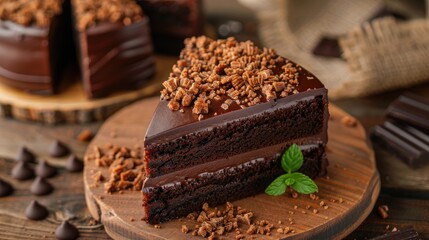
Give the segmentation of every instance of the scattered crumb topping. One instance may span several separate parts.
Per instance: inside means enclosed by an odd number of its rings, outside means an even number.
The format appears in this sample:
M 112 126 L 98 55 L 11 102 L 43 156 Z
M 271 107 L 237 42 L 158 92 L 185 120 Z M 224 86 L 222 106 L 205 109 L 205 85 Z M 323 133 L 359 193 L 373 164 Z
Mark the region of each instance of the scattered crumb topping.
M 232 38 L 217 40 L 213 40 L 205 36 L 189 38 L 185 40 L 185 46 L 180 55 L 180 59 L 172 68 L 172 72 L 167 80 L 163 82 L 164 88 L 161 92 L 161 99 L 169 101 L 168 106 L 173 112 L 179 110 L 183 112 L 185 107 L 192 107 L 192 113 L 199 115 L 209 114 L 209 106 L 215 101 L 219 101 L 222 109 L 227 110 L 235 102 L 242 108 L 252 106 L 264 100 L 271 100 L 292 94 L 297 93 L 298 79 L 299 74 L 297 65 L 282 57 L 278 56 L 274 50 L 266 48 L 260 49 L 251 42 L 239 42 Z
M 380 205 L 377 209 L 377 211 L 379 215 L 382 219 L 387 219 L 389 216 L 388 212 L 389 210 L 388 206 L 386 205 Z
M 81 31 L 94 26 L 100 22 L 121 22 L 125 25 L 129 25 L 142 19 L 142 11 L 135 1 L 131 0 L 74 0 L 72 1 L 77 17 L 77 29 Z
M 146 178 L 142 155 L 140 147 L 136 147 L 135 149 L 131 150 L 125 147 L 122 147 L 110 144 L 106 144 L 105 148 L 101 148 L 95 145 L 93 154 L 89 155 L 87 160 L 95 160 L 97 167 L 105 167 L 109 168 L 110 177 L 106 179 L 99 170 L 93 174 L 93 178 L 97 184 L 107 181 L 104 186 L 107 193 L 121 192 L 123 190 L 129 189 L 139 191 L 142 189 L 143 179 Z
M 227 202 L 224 210 L 220 210 L 217 208 L 210 208 L 207 203 L 203 204 L 202 211 L 188 214 L 187 218 L 190 220 L 196 221 L 196 225 L 192 228 L 192 226 L 182 225 L 181 230 L 184 233 L 189 233 L 194 236 L 198 236 L 211 239 L 215 239 L 228 233 L 235 233 L 235 239 L 241 239 L 249 237 L 248 235 L 253 235 L 257 234 L 259 235 L 270 236 L 273 229 L 277 227 L 277 232 L 282 234 L 295 233 L 293 229 L 289 227 L 284 227 L 280 226 L 276 227 L 271 223 L 265 220 L 254 221 L 254 213 L 239 206 L 235 206 L 231 203 Z M 278 224 L 282 224 L 280 220 Z
M 36 25 L 37 26 L 44 27 L 49 26 L 51 20 L 55 16 L 61 13 L 63 0 L 13 0 L 15 1 L 7 0 L 0 0 L 0 19 L 12 21 L 24 26 Z

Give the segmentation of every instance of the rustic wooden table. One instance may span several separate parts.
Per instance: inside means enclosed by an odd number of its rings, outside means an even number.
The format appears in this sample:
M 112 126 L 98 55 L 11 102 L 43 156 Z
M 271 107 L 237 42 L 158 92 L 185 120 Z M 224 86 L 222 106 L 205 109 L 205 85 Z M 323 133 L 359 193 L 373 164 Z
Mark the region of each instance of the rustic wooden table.
M 48 239 L 53 238 L 55 229 L 62 220 L 69 219 L 79 227 L 82 239 L 110 239 L 101 225 L 92 219 L 85 205 L 82 173 L 70 173 L 60 170 L 60 174 L 54 178 L 49 180 L 54 186 L 56 190 L 47 197 L 35 197 L 30 193 L 29 188 L 31 181 L 16 181 L 10 177 L 10 172 L 14 164 L 14 158 L 22 145 L 27 146 L 41 158 L 49 160 L 52 164 L 60 167 L 64 165 L 64 159 L 50 159 L 47 153 L 49 144 L 56 139 L 63 141 L 71 148 L 73 153 L 82 157 L 88 143 L 79 142 L 76 138 L 80 131 L 86 128 L 90 129 L 95 133 L 103 122 L 78 125 L 44 126 L 39 124 L 20 122 L 8 119 L 0 119 L 0 177 L 12 183 L 16 188 L 14 195 L 6 198 L 0 198 L 0 239 L 39 239 L 42 235 Z M 375 208 L 362 225 L 345 239 L 363 239 L 373 237 L 390 231 L 394 228 L 401 229 L 412 225 L 421 235 L 425 239 L 429 239 L 429 165 L 413 171 L 401 161 L 377 145 L 374 145 L 377 158 L 377 163 L 381 178 L 382 190 Z M 382 121 L 384 111 L 389 103 L 403 92 L 410 91 L 429 98 L 429 84 L 401 90 L 363 98 L 348 99 L 334 101 L 335 104 L 356 117 L 365 127 L 369 131 L 373 126 Z M 47 220 L 37 221 L 27 220 L 24 214 L 24 209 L 32 199 L 37 199 L 52 211 Z M 388 219 L 381 219 L 377 213 L 376 208 L 380 205 L 387 205 L 390 209 Z M 249 38 L 255 39 L 255 35 Z
M 82 125 L 66 125 L 50 127 L 32 123 L 19 122 L 14 120 L 0 119 L 0 177 L 11 182 L 17 189 L 13 196 L 0 199 L 0 239 L 37 239 L 44 235 L 48 238 L 53 237 L 53 232 L 62 219 L 69 219 L 79 227 L 82 237 L 86 239 L 109 239 L 108 235 L 104 231 L 102 226 L 92 220 L 86 208 L 83 191 L 82 173 L 71 174 L 62 170 L 58 176 L 50 180 L 57 190 L 47 197 L 34 197 L 29 191 L 30 181 L 19 182 L 10 177 L 10 171 L 14 164 L 14 157 L 22 145 L 26 145 L 40 157 L 50 160 L 55 166 L 64 166 L 64 160 L 49 159 L 47 155 L 47 147 L 54 139 L 58 139 L 68 144 L 76 155 L 82 156 L 87 144 L 77 141 L 76 137 L 82 129 L 87 128 L 95 132 L 102 123 L 97 123 Z M 413 226 L 425 239 L 429 239 L 429 165 L 413 171 L 401 161 L 377 145 L 374 145 L 377 157 L 377 164 L 381 176 L 382 190 L 376 206 L 384 204 L 389 206 L 389 219 L 381 219 L 375 209 L 358 229 L 345 239 L 363 239 L 391 231 L 393 228 L 402 229 L 408 226 Z M 368 130 L 381 121 L 386 106 L 396 97 L 406 90 L 429 97 L 429 84 L 407 89 L 364 98 L 340 100 L 334 102 L 345 110 L 359 119 Z M 25 219 L 24 209 L 32 199 L 38 199 L 54 212 L 46 220 L 38 222 Z

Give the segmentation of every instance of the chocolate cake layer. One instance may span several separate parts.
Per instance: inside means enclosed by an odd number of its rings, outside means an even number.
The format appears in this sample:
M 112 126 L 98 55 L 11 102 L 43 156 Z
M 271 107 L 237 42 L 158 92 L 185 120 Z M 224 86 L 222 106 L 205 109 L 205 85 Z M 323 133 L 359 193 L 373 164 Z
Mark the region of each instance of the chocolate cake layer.
M 67 61 L 70 57 L 69 50 L 72 50 L 72 45 L 68 11 L 70 7 L 69 2 L 65 1 L 63 5 L 64 13 L 54 16 L 50 20 L 48 26 L 38 26 L 33 24 L 26 26 L 10 21 L 0 21 L 0 52 L 4 57 L 0 58 L 0 81 L 13 87 L 36 94 L 50 94 L 54 93 L 62 72 Z
M 213 162 L 207 163 L 158 177 L 147 179 L 144 184 L 143 193 L 143 204 L 145 211 L 145 220 L 153 224 L 163 221 L 185 216 L 192 211 L 197 211 L 205 201 L 214 207 L 227 201 L 232 201 L 263 192 L 264 190 L 275 178 L 284 173 L 280 165 L 280 161 L 281 155 L 290 144 L 286 143 L 276 145 L 227 158 L 219 159 Z M 300 171 L 313 178 L 326 175 L 326 168 L 328 164 L 324 151 L 325 144 L 309 139 L 297 140 L 298 141 L 308 141 L 314 143 L 300 146 L 304 155 L 304 163 Z
M 191 124 L 181 125 L 164 132 L 160 135 L 145 140 L 146 164 L 147 175 L 153 177 L 168 173 L 213 160 L 280 143 L 293 139 L 325 133 L 321 135 L 321 141 L 326 142 L 327 114 L 327 106 L 326 89 L 316 89 L 297 94 L 271 102 L 262 103 L 249 108 L 233 111 Z M 191 112 L 173 112 L 167 108 L 165 102 L 161 102 L 152 121 L 157 126 L 165 127 L 166 125 L 183 124 L 183 118 L 189 119 L 193 117 Z
M 118 90 L 126 90 L 138 88 L 145 84 L 150 77 L 155 73 L 155 60 L 153 54 L 153 48 L 149 32 L 148 19 L 144 18 L 139 21 L 127 26 L 122 23 L 113 23 L 107 22 L 98 24 L 83 31 L 77 31 L 76 40 L 79 51 L 79 58 L 81 69 L 81 74 L 85 90 L 89 98 L 101 97 Z

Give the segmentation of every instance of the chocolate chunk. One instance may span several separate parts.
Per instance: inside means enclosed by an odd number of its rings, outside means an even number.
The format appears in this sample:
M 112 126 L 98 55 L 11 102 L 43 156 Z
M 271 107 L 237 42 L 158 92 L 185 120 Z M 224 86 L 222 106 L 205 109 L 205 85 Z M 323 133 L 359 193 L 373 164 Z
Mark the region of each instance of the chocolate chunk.
M 1 179 L 0 180 L 0 197 L 3 197 L 11 195 L 14 191 L 14 189 L 12 185 L 6 181 L 5 181 Z
M 66 169 L 70 172 L 79 172 L 83 170 L 83 162 L 74 155 L 71 155 L 67 160 L 66 165 Z
M 379 125 L 374 128 L 373 136 L 381 143 L 391 150 L 396 154 L 406 163 L 412 168 L 416 168 L 428 163 L 429 155 L 429 135 L 421 130 L 406 124 L 401 123 L 390 120 L 386 120 L 383 124 Z
M 35 220 L 42 220 L 46 218 L 49 214 L 49 212 L 46 207 L 40 204 L 35 200 L 33 200 L 27 207 L 25 211 L 25 214 L 28 219 Z
M 36 169 L 36 174 L 37 176 L 45 178 L 49 178 L 55 176 L 57 173 L 57 169 L 52 166 L 45 161 L 43 160 L 39 160 L 38 166 L 37 164 L 35 171 Z
M 50 193 L 54 190 L 53 186 L 47 181 L 43 178 L 41 177 L 37 177 L 33 182 L 30 188 L 31 193 L 32 193 L 39 196 L 42 195 L 46 195 Z
M 67 146 L 60 142 L 61 141 L 55 140 L 51 145 L 49 149 L 49 152 L 50 156 L 55 157 L 62 157 L 68 155 L 70 151 Z
M 25 180 L 33 178 L 35 174 L 34 175 L 34 170 L 30 167 L 28 163 L 24 161 L 19 161 L 13 168 L 11 172 L 12 177 L 19 180 Z
M 429 100 L 416 95 L 409 93 L 405 93 L 407 94 L 402 95 L 395 100 L 392 104 L 390 104 L 386 112 L 386 117 L 396 119 L 419 128 L 422 128 L 429 131 Z
M 407 228 L 407 229 L 390 232 L 374 238 L 369 239 L 371 240 L 420 240 L 422 239 L 418 233 L 412 228 Z
M 56 238 L 62 240 L 73 240 L 78 238 L 79 236 L 79 232 L 77 228 L 73 225 L 67 221 L 63 221 L 60 226 L 56 228 L 55 234 Z
M 337 38 L 327 37 L 322 37 L 314 48 L 312 52 L 314 55 L 326 57 L 335 58 L 341 58 L 341 49 Z
M 26 162 L 35 163 L 35 157 L 33 153 L 24 146 L 19 150 L 19 151 L 16 158 L 17 161 L 22 161 Z

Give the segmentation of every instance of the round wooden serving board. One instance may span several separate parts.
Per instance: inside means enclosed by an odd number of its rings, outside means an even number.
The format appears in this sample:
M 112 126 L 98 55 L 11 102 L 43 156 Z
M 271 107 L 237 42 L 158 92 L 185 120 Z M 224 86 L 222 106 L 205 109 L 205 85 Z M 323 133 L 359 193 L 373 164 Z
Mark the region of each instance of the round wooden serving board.
M 254 212 L 255 220 L 267 220 L 275 225 L 270 236 L 252 235 L 257 238 L 270 239 L 286 238 L 291 239 L 341 239 L 357 228 L 372 210 L 380 190 L 380 178 L 375 166 L 374 152 L 368 144 L 365 132 L 360 123 L 353 127 L 347 126 L 340 120 L 348 115 L 337 107 L 331 104 L 330 109 L 331 118 L 329 122 L 329 142 L 327 148 L 327 153 L 330 164 L 328 171 L 330 177 L 315 180 L 319 187 L 318 200 L 312 200 L 308 195 L 302 195 L 295 199 L 287 194 L 279 197 L 275 197 L 262 194 L 233 202 L 234 204 Z M 95 165 L 95 161 L 88 160 L 85 162 L 84 181 L 87 205 L 93 217 L 99 220 L 104 224 L 106 232 L 114 239 L 198 239 L 190 234 L 181 233 L 181 226 L 185 224 L 192 229 L 197 223 L 186 218 L 162 223 L 160 230 L 140 220 L 143 216 L 141 192 L 135 191 L 126 191 L 122 194 L 116 193 L 111 195 L 105 193 L 103 184 L 95 184 L 93 174 L 101 170 L 104 176 L 109 176 L 107 168 L 100 168 Z M 107 143 L 115 144 L 132 148 L 137 144 L 142 144 L 146 130 L 159 98 L 150 98 L 133 104 L 123 109 L 107 120 L 89 146 L 86 155 L 92 154 L 93 146 L 102 146 Z M 281 227 L 291 227 L 296 233 L 283 234 L 277 233 L 276 228 Z M 248 226 L 244 226 L 240 229 L 247 237 L 251 237 L 246 232 Z M 225 239 L 235 239 L 235 233 L 229 233 Z M 322 200 L 328 205 L 327 209 L 319 205 Z M 289 217 L 295 224 L 289 225 Z M 313 209 L 317 209 L 317 213 L 313 213 Z
M 82 123 L 103 120 L 119 109 L 140 98 L 153 95 L 159 91 L 161 86 L 161 82 L 168 78 L 169 72 L 164 69 L 171 69 L 172 65 L 177 61 L 177 57 L 161 56 L 156 56 L 156 74 L 152 79 L 148 80 L 148 84 L 142 88 L 132 91 L 125 91 L 117 92 L 106 97 L 97 99 L 87 99 L 80 79 L 76 79 L 68 86 L 61 86 L 59 94 L 48 96 L 43 96 L 30 94 L 20 90 L 12 88 L 0 83 L 0 116 L 18 119 L 18 120 L 33 121 L 49 124 L 66 123 Z

